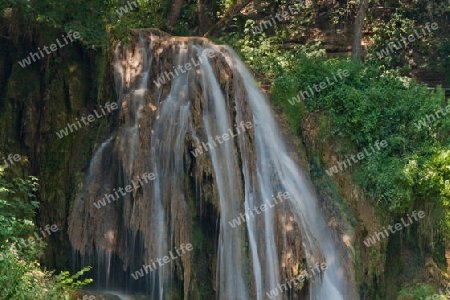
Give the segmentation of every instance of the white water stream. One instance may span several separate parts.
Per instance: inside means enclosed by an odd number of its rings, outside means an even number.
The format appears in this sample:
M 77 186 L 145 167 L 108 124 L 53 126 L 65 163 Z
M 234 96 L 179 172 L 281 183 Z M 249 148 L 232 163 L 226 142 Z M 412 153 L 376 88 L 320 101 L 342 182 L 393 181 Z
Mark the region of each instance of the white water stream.
M 307 256 L 307 265 L 311 268 L 322 254 L 328 266 L 322 275 L 313 279 L 311 294 L 313 300 L 342 300 L 348 288 L 341 263 L 333 241 L 308 180 L 288 154 L 268 103 L 243 63 L 230 48 L 216 46 L 206 42 L 202 45 L 190 43 L 176 51 L 172 60 L 178 65 L 183 65 L 192 58 L 197 59 L 207 49 L 214 51 L 216 56 L 222 56 L 233 72 L 230 76 L 234 81 L 234 107 L 231 107 L 215 75 L 213 61 L 204 55 L 201 64 L 173 78 L 170 83 L 170 91 L 163 97 L 156 98 L 156 118 L 151 129 L 151 137 L 149 145 L 140 145 L 139 133 L 142 129 L 139 118 L 146 103 L 145 94 L 154 79 L 150 75 L 153 62 L 154 53 L 153 42 L 142 38 L 133 53 L 134 64 L 140 64 L 140 80 L 135 89 L 130 89 L 130 115 L 127 122 L 120 127 L 114 141 L 111 136 L 99 149 L 92 159 L 89 177 L 91 179 L 91 168 L 97 166 L 105 153 L 104 148 L 111 143 L 118 147 L 120 153 L 127 153 L 127 157 L 122 159 L 123 181 L 128 182 L 136 175 L 134 171 L 138 148 L 148 149 L 149 163 L 146 169 L 155 173 L 153 196 L 145 200 L 151 202 L 152 212 L 148 219 L 154 233 L 151 252 L 154 257 L 163 257 L 175 246 L 170 212 L 173 198 L 187 207 L 189 201 L 186 191 L 184 154 L 188 152 L 185 141 L 188 134 L 197 140 L 197 146 L 210 141 L 197 139 L 200 130 L 204 130 L 204 136 L 212 137 L 236 130 L 235 125 L 240 123 L 250 113 L 254 140 L 252 145 L 243 136 L 249 132 L 241 132 L 236 139 L 212 147 L 205 154 L 211 160 L 220 208 L 219 233 L 217 249 L 216 284 L 217 298 L 227 300 L 248 300 L 254 296 L 258 300 L 267 299 L 266 292 L 285 282 L 280 273 L 279 250 L 277 246 L 277 207 L 266 211 L 237 228 L 231 228 L 229 222 L 255 206 L 259 206 L 279 193 L 289 192 L 288 206 L 302 234 L 303 246 Z M 174 275 L 173 267 L 162 268 L 147 276 L 148 289 L 152 299 L 166 300 L 165 288 L 170 287 Z M 199 85 L 204 101 L 201 129 L 195 127 L 192 119 L 190 89 L 193 84 Z M 115 77 L 117 96 L 122 97 L 125 93 L 125 83 L 130 75 L 122 68 L 121 60 L 132 59 L 124 54 L 120 57 L 118 47 L 115 57 Z M 109 276 L 109 260 L 113 259 L 98 249 L 100 265 L 108 266 L 105 275 Z M 196 82 L 192 82 L 192 72 L 201 78 Z M 127 214 L 131 219 L 136 212 L 134 208 Z M 244 206 L 240 204 L 241 195 L 245 196 Z M 246 157 L 250 152 L 255 157 Z M 281 296 L 287 299 L 287 292 Z M 249 106 L 250 112 L 244 111 Z M 251 165 L 252 158 L 256 165 Z

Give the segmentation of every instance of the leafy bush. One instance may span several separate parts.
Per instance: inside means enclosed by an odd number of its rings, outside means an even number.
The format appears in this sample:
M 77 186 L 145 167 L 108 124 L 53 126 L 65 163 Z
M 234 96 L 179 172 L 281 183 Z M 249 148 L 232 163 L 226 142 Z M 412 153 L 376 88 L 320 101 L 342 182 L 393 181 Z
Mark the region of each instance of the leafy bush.
M 249 67 L 257 73 L 262 74 L 268 79 L 279 77 L 283 75 L 285 71 L 293 68 L 299 56 L 314 57 L 318 58 L 323 56 L 325 52 L 320 46 L 320 42 L 314 43 L 308 43 L 298 46 L 291 50 L 286 50 L 282 48 L 283 42 L 286 38 L 283 34 L 283 32 L 278 26 L 274 27 L 276 35 L 268 37 L 265 32 L 255 34 L 252 29 L 255 25 L 254 20 L 247 20 L 245 25 L 244 34 L 237 32 L 233 32 L 225 34 L 219 38 L 215 39 L 215 42 L 229 44 L 238 52 Z
M 17 241 L 17 237 L 23 236 L 32 233 L 33 228 L 34 210 L 38 208 L 39 202 L 28 200 L 34 197 L 33 192 L 37 191 L 37 178 L 33 177 L 29 179 L 24 179 L 12 177 L 12 174 L 5 174 L 0 165 L 0 245 L 11 245 L 12 242 Z
M 423 68 L 427 69 L 440 70 L 448 74 L 448 68 L 450 57 L 450 49 L 448 45 L 448 40 L 445 28 L 450 10 L 444 3 L 431 5 L 426 1 L 419 0 L 403 7 L 399 7 L 387 22 L 378 19 L 374 21 L 371 45 L 368 49 L 366 60 L 371 63 L 380 63 L 388 69 L 397 68 L 404 75 L 408 75 L 412 69 L 419 69 Z M 397 44 L 400 40 L 401 49 L 395 49 L 395 47 L 391 46 L 394 51 L 389 50 L 390 54 L 381 58 L 376 54 L 388 47 L 389 43 Z M 399 39 L 402 37 L 407 38 L 408 35 L 414 34 L 415 29 L 421 37 L 415 41 L 406 45 Z M 438 24 L 438 29 L 430 32 L 426 29 L 427 34 L 421 34 L 423 27 L 429 22 Z
M 430 296 L 432 297 L 434 293 L 434 291 L 432 287 L 426 284 L 417 284 L 417 285 L 413 287 L 409 287 L 401 290 L 397 298 L 397 300 L 422 300 L 426 299 L 428 300 Z M 430 299 L 445 299 L 444 297 L 438 296 L 439 297 L 434 297 Z
M 367 61 L 371 63 L 377 63 L 380 59 L 376 53 L 387 47 L 390 42 L 394 42 L 396 44 L 400 39 L 413 33 L 417 25 L 414 20 L 406 18 L 400 13 L 397 12 L 393 14 L 388 22 L 384 22 L 380 21 L 376 24 L 374 24 L 373 29 L 372 44 L 367 55 Z M 405 57 L 411 48 L 411 44 L 405 47 L 402 41 L 402 48 L 397 50 L 393 46 L 394 52 L 382 58 L 380 62 L 389 68 L 402 67 L 402 74 L 406 74 L 409 69 L 409 65 Z M 415 44 L 420 43 L 416 41 Z
M 34 197 L 33 193 L 37 191 L 37 179 L 33 177 L 29 179 L 16 178 L 9 169 L 5 169 L 0 166 L 0 284 L 0 299 L 22 300 L 35 299 L 41 300 L 62 299 L 70 299 L 70 295 L 77 289 L 84 285 L 88 284 L 93 281 L 89 279 L 79 280 L 81 276 L 91 268 L 85 268 L 72 276 L 66 271 L 56 276 L 51 272 L 41 270 L 38 260 L 43 253 L 44 242 L 32 243 L 25 247 L 16 247 L 20 240 L 25 239 L 32 236 L 34 229 L 34 210 L 38 208 L 38 202 L 30 200 Z
M 440 156 L 438 166 L 445 162 L 443 152 L 449 140 L 447 133 L 450 129 L 450 122 L 448 118 L 441 118 L 419 129 L 415 125 L 428 114 L 433 114 L 440 108 L 445 107 L 443 91 L 431 92 L 425 87 L 416 84 L 413 80 L 403 77 L 396 71 L 385 71 L 376 64 L 363 66 L 350 61 L 317 59 L 300 56 L 291 69 L 286 69 L 284 74 L 274 80 L 272 87 L 274 102 L 282 106 L 295 130 L 301 123 L 304 108 L 311 112 L 322 111 L 331 122 L 331 138 L 344 141 L 336 150 L 337 155 L 345 155 L 370 146 L 377 140 L 385 139 L 388 143 L 388 147 L 375 156 L 370 156 L 361 161 L 354 175 L 356 182 L 361 185 L 379 206 L 394 213 L 403 213 L 414 205 L 418 198 L 427 195 L 429 201 L 442 205 L 446 173 L 438 172 L 436 164 L 429 164 Z M 288 99 L 316 84 L 337 73 L 338 69 L 349 70 L 350 75 L 319 92 L 315 92 L 299 104 L 292 105 L 288 103 Z M 423 186 L 417 184 L 429 177 L 417 170 L 426 170 L 440 175 L 439 184 L 427 181 Z M 417 191 L 421 186 L 435 189 L 431 195 L 429 191 Z M 418 162 L 418 169 L 412 166 L 413 161 Z
M 79 288 L 92 282 L 92 279 L 79 280 L 79 277 L 91 269 L 89 267 L 85 268 L 72 276 L 66 271 L 56 276 L 51 272 L 41 270 L 39 264 L 36 259 L 37 252 L 32 249 L 27 248 L 25 257 L 20 255 L 15 250 L 10 249 L 4 253 L 3 258 L 0 262 L 0 299 L 23 300 L 33 299 L 44 300 L 54 299 L 56 300 L 65 299 L 69 300 L 71 295 Z M 34 260 L 31 258 L 35 256 Z

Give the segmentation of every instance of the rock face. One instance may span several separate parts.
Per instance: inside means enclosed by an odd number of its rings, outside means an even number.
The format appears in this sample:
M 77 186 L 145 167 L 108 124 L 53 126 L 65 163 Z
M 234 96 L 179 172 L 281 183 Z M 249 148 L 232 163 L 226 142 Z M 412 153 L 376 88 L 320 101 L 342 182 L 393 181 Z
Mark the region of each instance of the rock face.
M 214 45 L 205 39 L 172 37 L 157 30 L 145 29 L 133 32 L 133 40 L 129 48 L 118 47 L 115 52 L 114 70 L 116 92 L 118 99 L 117 127 L 109 138 L 101 144 L 91 161 L 85 181 L 72 205 L 68 222 L 68 232 L 77 267 L 94 264 L 97 284 L 102 288 L 117 288 L 146 293 L 153 299 L 264 299 L 266 293 L 319 263 L 327 262 L 328 268 L 323 273 L 282 292 L 282 298 L 299 299 L 308 294 L 317 299 L 354 299 L 345 278 L 349 277 L 337 251 L 307 179 L 288 156 L 269 107 L 246 69 L 230 48 Z
M 69 131 L 69 135 L 59 139 L 56 134 L 70 123 L 74 123 L 77 117 L 89 115 L 93 110 L 114 99 L 113 91 L 108 84 L 112 79 L 108 71 L 109 57 L 84 49 L 76 44 L 71 44 L 24 67 L 18 63 L 32 52 L 36 53 L 37 49 L 52 43 L 61 36 L 59 31 L 51 29 L 43 25 L 33 29 L 26 27 L 14 11 L 11 18 L 6 19 L 0 26 L 0 105 L 0 155 L 12 153 L 21 155 L 22 160 L 13 167 L 18 176 L 35 175 L 39 180 L 39 190 L 35 200 L 40 202 L 39 210 L 36 214 L 36 231 L 46 225 L 56 224 L 60 230 L 45 241 L 47 245 L 42 263 L 49 269 L 65 270 L 69 264 L 70 252 L 67 233 L 67 219 L 70 203 L 91 157 L 92 149 L 96 147 L 95 141 L 109 132 L 112 114 L 78 130 Z

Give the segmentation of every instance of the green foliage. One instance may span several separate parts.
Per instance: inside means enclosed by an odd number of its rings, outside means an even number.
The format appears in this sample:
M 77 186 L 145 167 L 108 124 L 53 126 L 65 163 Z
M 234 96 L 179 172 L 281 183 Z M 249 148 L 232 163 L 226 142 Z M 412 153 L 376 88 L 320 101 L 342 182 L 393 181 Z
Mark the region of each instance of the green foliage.
M 137 28 L 158 28 L 164 30 L 167 28 L 166 23 L 166 17 L 170 8 L 171 0 L 135 0 L 139 8 L 135 8 L 133 4 L 131 10 L 125 0 L 122 4 L 116 3 L 112 6 L 114 11 L 113 14 L 114 21 L 112 22 L 111 31 L 116 38 L 122 41 L 127 41 L 129 37 L 129 30 Z M 117 12 L 122 7 L 128 7 L 128 13 L 123 13 L 121 17 Z
M 449 170 L 450 162 L 450 150 L 447 149 L 439 151 L 423 163 L 423 168 L 419 169 L 417 173 L 420 177 L 419 184 L 417 188 L 417 191 L 422 199 L 431 195 L 433 195 L 431 199 L 435 201 L 438 207 L 442 207 L 443 209 L 439 210 L 440 214 L 438 217 L 440 230 L 439 237 L 443 240 L 445 244 L 448 244 L 450 236 L 450 168 Z
M 427 1 L 416 1 L 405 7 L 399 7 L 387 22 L 380 20 L 374 20 L 373 29 L 372 44 L 369 48 L 366 58 L 368 62 L 376 63 L 380 60 L 382 64 L 388 68 L 398 68 L 402 75 L 409 74 L 412 69 L 421 68 L 427 68 L 444 71 L 448 74 L 448 69 L 450 58 L 450 49 L 448 40 L 445 29 L 450 10 L 447 5 L 446 9 L 442 10 L 443 3 L 430 6 Z M 398 44 L 400 40 L 401 49 L 394 49 L 393 53 L 380 59 L 377 54 L 391 43 Z M 414 29 L 422 36 L 406 46 L 400 37 L 406 38 L 410 35 L 414 35 Z M 438 30 L 432 30 L 430 34 L 426 28 L 427 34 L 421 34 L 423 28 L 428 22 L 431 23 L 435 22 L 438 26 Z
M 354 19 L 357 13 L 357 8 L 360 1 L 346 1 L 343 3 L 338 3 L 336 7 L 334 9 L 330 8 L 330 14 L 331 22 L 336 25 L 339 24 L 346 22 L 348 23 Z
M 76 273 L 77 274 L 71 275 L 68 271 L 64 271 L 60 273 L 60 274 L 56 276 L 56 280 L 60 283 L 61 286 L 65 287 L 73 292 L 82 287 L 92 282 L 93 282 L 93 280 L 87 278 L 82 280 L 78 279 L 85 274 L 84 273 L 91 271 L 91 267 L 84 267 L 84 268 Z
M 244 34 L 233 32 L 226 34 L 214 41 L 231 45 L 238 52 L 249 67 L 259 74 L 263 74 L 268 78 L 278 77 L 283 75 L 284 71 L 293 68 L 298 56 L 304 55 L 308 57 L 322 57 L 325 52 L 320 46 L 320 42 L 314 43 L 308 43 L 298 46 L 291 50 L 287 51 L 282 47 L 283 42 L 286 38 L 281 30 L 275 27 L 276 32 L 275 36 L 268 37 L 265 32 L 255 34 L 252 29 L 255 25 L 254 20 L 247 20 L 245 25 Z
M 193 35 L 192 28 L 197 28 L 199 24 L 198 25 L 199 20 L 197 10 L 198 9 L 197 5 L 197 1 L 193 0 L 185 0 L 182 7 L 181 11 L 180 16 L 173 30 L 173 35 L 184 36 L 188 36 Z
M 223 11 L 227 11 L 230 8 L 235 4 L 237 3 L 237 0 L 220 0 L 220 5 Z
M 369 65 L 365 67 L 351 61 L 325 60 L 320 55 L 320 50 L 308 52 L 305 48 L 292 51 L 284 51 L 276 48 L 277 42 L 276 37 L 265 39 L 264 33 L 253 37 L 247 27 L 244 38 L 237 38 L 238 34 L 232 34 L 231 43 L 237 47 L 248 64 L 258 72 L 275 77 L 272 86 L 271 93 L 274 103 L 282 106 L 292 127 L 297 131 L 302 121 L 305 108 L 311 112 L 319 110 L 325 112 L 331 122 L 331 134 L 337 138 L 353 142 L 341 148 L 340 153 L 344 154 L 368 146 L 377 140 L 387 139 L 389 147 L 380 154 L 367 158 L 361 163 L 362 167 L 355 174 L 356 180 L 377 203 L 393 212 L 402 212 L 414 204 L 413 193 L 414 179 L 407 173 L 409 160 L 415 155 L 429 155 L 439 144 L 434 135 L 439 131 L 444 131 L 448 124 L 441 128 L 445 120 L 439 120 L 434 124 L 438 130 L 433 127 L 418 131 L 412 124 L 444 104 L 442 92 L 429 93 L 427 89 L 416 85 L 408 79 L 400 77 L 397 71 L 385 71 L 377 65 Z M 348 70 L 350 75 L 322 91 L 313 93 L 299 104 L 291 105 L 288 100 L 316 84 L 325 81 L 327 77 L 331 78 L 340 70 Z M 250 28 L 254 25 L 249 21 Z
M 425 159 L 438 152 L 445 140 L 444 133 L 450 127 L 448 121 L 441 119 L 424 129 L 417 130 L 413 124 L 444 105 L 442 90 L 432 94 L 425 88 L 417 85 L 412 81 L 399 75 L 399 71 L 384 71 L 386 68 L 373 63 L 364 67 L 351 61 L 329 60 L 322 59 L 317 45 L 315 47 L 284 51 L 280 47 L 280 37 L 266 38 L 265 34 L 253 35 L 251 29 L 254 25 L 253 21 L 247 21 L 244 37 L 236 33 L 229 34 L 226 41 L 239 50 L 245 61 L 257 72 L 274 78 L 271 93 L 275 103 L 282 106 L 292 127 L 297 130 L 301 124 L 305 108 L 312 112 L 320 110 L 325 112 L 331 122 L 331 132 L 336 138 L 352 141 L 347 147 L 342 147 L 340 153 L 345 154 L 352 150 L 367 147 L 377 140 L 386 139 L 389 147 L 378 155 L 367 158 L 361 163 L 361 167 L 355 174 L 356 181 L 370 194 L 379 205 L 397 213 L 403 212 L 418 199 L 413 196 L 418 176 L 412 174 L 411 161 L 418 157 Z M 325 77 L 332 77 L 339 70 L 349 70 L 350 76 L 319 92 L 315 92 L 300 103 L 293 106 L 287 102 L 301 91 L 306 91 L 315 84 L 325 81 Z M 414 27 L 413 23 L 396 18 L 378 35 L 379 41 L 396 37 Z M 399 30 L 395 21 L 401 21 Z M 395 29 L 396 35 L 388 35 Z M 438 198 L 430 201 L 439 202 Z
M 96 1 L 88 3 L 81 0 L 67 1 L 42 0 L 38 1 L 18 0 L 0 0 L 0 12 L 5 8 L 11 7 L 16 15 L 27 23 L 24 29 L 31 32 L 33 28 L 37 28 L 37 24 L 44 24 L 49 27 L 53 28 L 65 33 L 72 31 L 76 31 L 80 33 L 80 40 L 82 44 L 89 48 L 95 49 L 101 47 L 106 47 L 109 43 L 109 38 L 107 30 L 107 25 L 113 23 L 113 13 L 112 9 L 115 4 L 114 0 Z
M 4 245 L 7 241 L 12 242 L 16 239 L 17 236 L 23 236 L 31 233 L 33 228 L 34 209 L 38 208 L 39 202 L 28 200 L 34 197 L 33 192 L 37 191 L 37 178 L 33 177 L 29 179 L 23 179 L 14 177 L 0 166 L 0 245 Z
M 89 279 L 80 280 L 79 277 L 91 269 L 89 267 L 85 268 L 74 275 L 70 276 L 69 272 L 61 272 L 61 274 L 56 276 L 51 272 L 41 270 L 37 258 L 37 252 L 33 252 L 31 245 L 24 250 L 26 255 L 20 254 L 11 247 L 8 251 L 4 252 L 3 258 L 0 262 L 0 299 L 23 300 L 33 299 L 44 300 L 54 299 L 59 300 L 64 299 L 69 300 L 76 290 L 93 281 Z
M 221 37 L 218 41 L 219 42 L 230 44 L 233 48 L 238 49 L 240 54 L 250 66 L 253 70 L 259 73 L 263 73 L 270 77 L 280 73 L 283 64 L 287 63 L 285 58 L 282 54 L 278 45 L 280 44 L 277 37 L 267 37 L 265 32 L 255 35 L 251 32 L 254 25 L 254 21 L 247 20 L 244 32 L 245 36 L 237 32 L 232 32 Z
M 273 79 L 274 83 L 272 86 L 272 95 L 274 102 L 283 106 L 287 103 L 286 99 L 293 97 L 298 93 L 298 86 L 300 82 L 307 83 L 315 79 L 311 77 L 312 71 L 323 70 L 317 66 L 317 61 L 323 61 L 325 50 L 320 48 L 320 42 L 310 43 L 294 47 L 292 50 L 286 50 L 282 48 L 283 41 L 287 37 L 283 37 L 283 31 L 276 28 L 276 32 L 275 36 L 267 37 L 265 32 L 255 34 L 252 29 L 255 25 L 254 20 L 247 20 L 245 25 L 244 34 L 236 32 L 225 34 L 222 37 L 215 40 L 218 43 L 223 43 L 231 45 L 240 55 L 248 66 L 256 73 L 257 77 L 262 76 L 266 79 Z M 304 105 L 300 104 L 285 110 L 289 122 L 292 127 L 297 128 L 301 123 L 301 117 L 304 111 Z M 315 77 L 321 77 L 318 73 Z
M 171 4 L 169 0 L 134 0 L 138 6 L 137 9 L 134 5 L 128 6 L 127 1 L 119 2 L 112 0 L 108 0 L 87 2 L 82 0 L 65 1 L 45 0 L 34 1 L 24 0 L 0 0 L 0 12 L 7 8 L 12 8 L 15 15 L 23 26 L 23 31 L 27 32 L 31 32 L 35 29 L 42 30 L 43 26 L 54 29 L 64 33 L 76 31 L 80 33 L 80 41 L 86 48 L 91 49 L 107 48 L 109 46 L 111 37 L 120 40 L 126 41 L 129 37 L 129 30 L 133 28 L 146 28 L 151 27 L 164 28 L 166 23 L 165 17 Z M 128 12 L 123 13 L 122 16 L 118 13 L 123 6 Z
M 19 243 L 32 236 L 34 229 L 34 210 L 38 208 L 38 202 L 31 200 L 37 190 L 37 178 L 23 179 L 15 177 L 10 170 L 0 167 L 0 174 L 0 290 L 0 299 L 24 300 L 33 299 L 44 300 L 55 299 L 70 299 L 70 295 L 77 289 L 93 281 L 89 279 L 82 280 L 78 278 L 91 269 L 85 268 L 72 276 L 66 271 L 55 277 L 51 272 L 41 270 L 38 260 L 43 253 L 44 243 Z
M 275 79 L 273 83 L 271 92 L 274 103 L 283 105 L 282 101 L 286 101 L 286 99 L 290 99 L 295 96 L 298 92 L 293 88 L 294 85 L 291 78 L 282 76 Z M 300 128 L 301 124 L 302 116 L 305 110 L 305 107 L 303 103 L 300 103 L 291 109 L 286 109 L 285 114 L 287 115 L 289 124 L 293 128 Z
M 336 140 L 350 141 L 350 144 L 344 142 L 336 151 L 343 159 L 351 153 L 358 153 L 378 140 L 386 140 L 389 146 L 376 155 L 372 155 L 359 162 L 354 176 L 355 180 L 380 207 L 394 213 L 403 214 L 418 201 L 427 198 L 427 202 L 436 205 L 447 205 L 445 199 L 449 199 L 446 183 L 449 178 L 445 168 L 448 159 L 445 148 L 449 141 L 447 133 L 450 129 L 450 120 L 446 118 L 439 118 L 427 126 L 419 129 L 414 126 L 428 114 L 433 114 L 440 108 L 445 108 L 445 104 L 443 91 L 431 92 L 426 88 L 407 78 L 399 76 L 399 71 L 385 71 L 376 64 L 362 66 L 357 63 L 332 59 L 313 59 L 300 55 L 291 69 L 285 69 L 285 73 L 274 80 L 272 87 L 272 95 L 274 102 L 282 106 L 295 131 L 301 123 L 305 107 L 310 112 L 323 111 L 331 123 L 331 134 Z M 331 78 L 339 70 L 348 70 L 350 75 L 318 92 L 313 93 L 299 104 L 292 105 L 287 101 L 302 91 L 308 91 L 313 85 L 325 81 L 326 77 Z
M 415 19 L 423 23 L 435 19 L 445 19 L 449 16 L 450 12 L 450 7 L 446 1 L 442 1 L 438 0 L 437 1 L 421 0 L 410 1 L 406 5 L 400 2 L 391 0 L 388 5 L 392 5 L 400 13 L 406 18 L 411 19 Z
M 0 261 L 0 299 L 40 299 L 44 300 L 51 299 L 60 299 L 63 292 L 54 280 L 51 273 L 40 270 L 39 265 L 36 261 L 31 261 L 27 259 L 23 259 L 15 252 L 11 250 L 4 254 L 4 259 Z
M 401 41 L 401 37 L 406 37 L 414 32 L 417 26 L 416 21 L 405 18 L 401 13 L 394 13 L 388 22 L 382 22 L 380 21 L 373 25 L 373 29 L 372 44 L 368 51 L 366 58 L 369 63 L 378 63 L 379 58 L 377 53 L 386 48 L 390 42 L 397 44 L 397 41 Z M 406 75 L 410 68 L 406 56 L 412 46 L 420 42 L 416 42 L 413 44 L 407 44 L 406 49 L 402 41 L 402 49 L 397 50 L 393 47 L 395 51 L 389 55 L 381 59 L 382 63 L 389 68 L 401 67 L 401 73 Z
M 426 284 L 418 284 L 414 286 L 406 288 L 401 290 L 397 298 L 397 300 L 419 300 L 430 299 L 429 297 L 434 295 L 434 291 L 432 287 Z M 444 299 L 446 298 L 436 295 L 438 297 L 432 297 L 431 299 Z

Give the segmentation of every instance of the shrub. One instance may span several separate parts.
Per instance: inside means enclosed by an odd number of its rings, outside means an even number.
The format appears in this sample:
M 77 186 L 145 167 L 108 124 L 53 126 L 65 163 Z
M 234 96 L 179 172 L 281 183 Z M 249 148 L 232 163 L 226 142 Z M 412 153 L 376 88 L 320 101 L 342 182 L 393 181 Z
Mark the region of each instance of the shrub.
M 26 247 L 16 247 L 19 240 L 31 237 L 34 229 L 34 211 L 38 206 L 38 202 L 31 200 L 38 187 L 37 178 L 23 179 L 15 177 L 9 169 L 5 169 L 0 166 L 0 283 L 0 299 L 24 300 L 33 299 L 43 300 L 60 299 L 70 299 L 70 295 L 78 288 L 91 282 L 91 279 L 79 280 L 79 277 L 91 268 L 85 268 L 72 276 L 67 271 L 55 276 L 52 272 L 41 270 L 38 260 L 43 253 L 44 242 L 30 244 Z
M 432 287 L 426 284 L 417 284 L 417 285 L 413 287 L 409 287 L 401 290 L 397 298 L 397 300 L 411 300 L 438 299 L 445 299 L 445 298 L 437 295 L 433 295 L 434 291 Z M 433 297 L 436 296 L 438 297 Z

